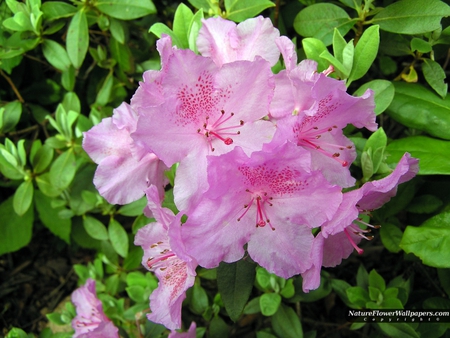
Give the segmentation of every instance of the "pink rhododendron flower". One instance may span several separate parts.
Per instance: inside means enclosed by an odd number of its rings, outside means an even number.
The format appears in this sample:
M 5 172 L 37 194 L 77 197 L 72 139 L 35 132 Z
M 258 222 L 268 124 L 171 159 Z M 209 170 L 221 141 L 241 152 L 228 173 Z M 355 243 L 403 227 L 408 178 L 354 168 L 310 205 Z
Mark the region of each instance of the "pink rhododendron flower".
M 180 251 L 174 252 L 172 244 L 173 239 L 170 241 L 167 233 L 170 222 L 180 222 L 181 213 L 176 217 L 169 209 L 161 207 L 159 196 L 156 187 L 152 186 L 147 191 L 147 196 L 149 200 L 149 208 L 157 222 L 149 224 L 137 231 L 134 244 L 142 246 L 144 253 L 142 260 L 142 265 L 149 270 L 154 272 L 159 281 L 158 287 L 154 290 L 150 296 L 150 308 L 152 312 L 147 315 L 148 319 L 156 323 L 159 323 L 172 330 L 181 328 L 181 309 L 182 303 L 186 296 L 185 291 L 194 284 L 196 273 L 195 271 L 197 263 L 185 253 Z
M 313 239 L 311 228 L 318 227 L 332 218 L 341 202 L 342 196 L 340 187 L 330 185 L 319 172 L 310 170 L 310 157 L 308 152 L 289 142 L 275 150 L 254 152 L 249 158 L 239 146 L 223 156 L 208 156 L 208 178 L 209 188 L 203 195 L 197 206 L 187 212 L 188 220 L 181 226 L 172 226 L 169 230 L 169 234 L 180 232 L 187 252 L 197 259 L 200 265 L 209 268 L 217 266 L 221 261 L 233 262 L 242 258 L 244 254 L 244 245 L 248 244 L 247 250 L 252 259 L 268 270 L 284 278 L 303 272 L 310 267 L 309 253 Z
M 207 57 L 211 57 L 218 66 L 238 60 L 246 60 L 253 61 L 256 56 L 260 56 L 269 62 L 271 66 L 275 65 L 279 58 L 280 53 L 275 44 L 275 39 L 279 37 L 279 33 L 278 29 L 274 28 L 270 19 L 260 16 L 243 21 L 237 25 L 233 22 L 219 17 L 204 20 L 197 39 L 197 48 L 201 55 Z
M 85 284 L 73 292 L 72 297 L 72 301 L 76 308 L 77 313 L 76 317 L 72 320 L 72 326 L 75 330 L 74 338 L 110 338 L 119 337 L 118 333 L 118 329 L 104 314 L 101 301 L 96 297 L 95 282 L 93 279 L 88 279 Z
M 148 152 L 134 143 L 130 135 L 136 129 L 137 115 L 128 104 L 124 103 L 115 109 L 112 117 L 103 119 L 101 123 L 84 133 L 83 148 L 98 166 L 94 178 L 94 183 L 98 191 L 111 204 L 126 204 L 134 201 L 142 197 L 147 187 L 151 184 L 157 185 L 161 195 L 164 195 L 164 186 L 168 183 L 163 172 L 168 169 L 154 154 Z
M 359 128 L 365 127 L 372 131 L 376 129 L 373 95 L 371 91 L 367 91 L 362 97 L 354 97 L 346 93 L 345 82 L 328 77 L 326 73 L 316 73 L 317 63 L 310 60 L 302 61 L 298 66 L 294 67 L 297 58 L 291 40 L 279 38 L 277 43 L 282 52 L 287 68 L 275 76 L 275 94 L 270 106 L 271 116 L 277 120 L 277 131 L 274 137 L 274 145 L 281 144 L 288 140 L 311 151 L 313 169 L 320 170 L 331 183 L 346 187 L 354 186 L 355 179 L 351 177 L 348 168 L 356 157 L 356 152 L 352 142 L 345 137 L 342 131 L 349 123 Z
M 370 228 L 377 228 L 380 226 L 373 226 L 363 221 L 360 217 L 361 214 L 369 214 L 371 211 L 379 208 L 390 200 L 396 194 L 398 185 L 411 179 L 418 173 L 418 160 L 406 153 L 401 159 L 393 172 L 388 176 L 382 179 L 365 183 L 361 188 L 344 193 L 344 197 L 335 217 L 322 225 L 321 231 L 315 238 L 311 255 L 313 263 L 312 267 L 302 275 L 304 279 L 303 290 L 307 291 L 318 288 L 320 281 L 320 272 L 321 266 L 328 267 L 333 267 L 341 263 L 342 259 L 347 258 L 355 248 L 360 255 L 364 251 L 356 245 L 363 239 L 369 240 L 374 237 L 370 236 L 371 229 L 361 229 L 360 225 L 366 226 Z
M 269 104 L 273 91 L 272 74 L 268 63 L 260 58 L 252 62 L 246 61 L 238 61 L 224 65 L 220 68 L 210 59 L 195 54 L 189 50 L 174 50 L 169 58 L 160 83 L 164 103 L 157 106 L 139 110 L 139 120 L 136 131 L 131 135 L 136 142 L 155 154 L 169 167 L 195 152 L 199 158 L 212 153 L 218 155 L 232 150 L 234 146 L 239 145 L 249 152 L 263 148 L 262 144 L 270 141 L 275 130 L 272 122 L 260 120 L 267 115 Z
M 186 332 L 181 332 L 173 331 L 169 334 L 168 338 L 196 338 L 196 323 L 194 322 L 192 322 L 188 331 Z

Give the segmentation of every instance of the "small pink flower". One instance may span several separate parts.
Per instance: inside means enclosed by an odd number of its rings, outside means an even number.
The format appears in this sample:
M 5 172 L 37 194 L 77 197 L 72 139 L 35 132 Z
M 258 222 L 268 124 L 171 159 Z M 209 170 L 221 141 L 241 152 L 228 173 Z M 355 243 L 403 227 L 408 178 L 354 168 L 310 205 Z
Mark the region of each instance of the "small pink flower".
M 176 239 L 168 239 L 168 228 L 171 222 L 180 222 L 181 213 L 177 217 L 169 209 L 161 207 L 161 202 L 156 187 L 152 186 L 146 191 L 149 202 L 146 212 L 151 212 L 157 221 L 139 229 L 136 235 L 134 244 L 142 246 L 144 253 L 142 260 L 143 266 L 150 271 L 154 272 L 159 280 L 158 288 L 154 290 L 150 296 L 150 308 L 152 312 L 147 315 L 148 319 L 156 323 L 159 323 L 172 330 L 181 328 L 181 311 L 182 303 L 186 296 L 185 291 L 193 285 L 195 280 L 197 263 L 179 248 L 183 247 L 176 243 Z M 178 249 L 174 251 L 174 246 Z
M 92 279 L 87 279 L 86 284 L 73 292 L 72 297 L 72 301 L 76 308 L 77 313 L 76 317 L 72 320 L 72 326 L 75 330 L 74 338 L 110 338 L 119 337 L 118 330 L 110 320 L 104 314 L 101 301 L 97 298 L 95 288 L 95 281 Z

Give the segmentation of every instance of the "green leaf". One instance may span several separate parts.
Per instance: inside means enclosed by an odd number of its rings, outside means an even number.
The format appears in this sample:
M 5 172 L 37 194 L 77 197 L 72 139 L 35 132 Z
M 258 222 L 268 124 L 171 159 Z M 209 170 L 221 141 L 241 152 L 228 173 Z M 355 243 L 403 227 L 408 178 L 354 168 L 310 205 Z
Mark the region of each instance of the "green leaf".
M 411 41 L 411 51 L 417 51 L 421 53 L 428 53 L 432 51 L 432 47 L 430 43 L 422 39 L 416 38 L 414 37 Z
M 127 233 L 120 223 L 113 219 L 111 219 L 108 230 L 111 243 L 116 252 L 121 256 L 125 258 L 127 255 L 129 246 Z
M 266 0 L 257 0 L 259 1 L 251 0 L 225 0 L 226 18 L 236 22 L 240 22 L 255 16 L 264 10 L 271 7 L 275 7 L 275 5 L 272 1 Z
M 202 19 L 204 19 L 204 17 L 203 10 L 198 10 L 192 18 L 188 32 L 188 38 L 189 48 L 195 52 L 196 53 L 198 52 L 196 43 L 199 31 L 202 26 Z
M 347 45 L 346 41 L 340 33 L 338 29 L 334 28 L 333 39 L 333 53 L 336 58 L 342 63 L 343 61 L 343 53 L 344 49 Z
M 68 56 L 73 65 L 75 69 L 79 69 L 84 61 L 89 45 L 89 40 L 88 23 L 86 15 L 83 10 L 79 10 L 74 16 L 71 21 L 69 25 L 67 34 L 66 45 Z
M 342 78 L 347 78 L 349 74 L 351 69 L 350 69 L 345 66 L 327 50 L 323 51 L 319 56 L 327 61 L 331 64 L 332 64 L 335 69 Z
M 122 21 L 112 18 L 110 18 L 110 27 L 109 27 L 112 37 L 116 40 L 121 44 L 125 44 L 125 30 Z
M 377 288 L 382 292 L 386 289 L 386 284 L 384 280 L 381 275 L 378 274 L 375 269 L 374 269 L 370 271 L 369 276 L 369 286 L 371 286 Z
M 227 325 L 223 319 L 219 316 L 215 316 L 211 321 L 209 327 L 209 337 L 225 338 L 229 337 L 229 329 Z
M 368 281 L 369 275 L 363 264 L 361 264 L 358 269 L 356 277 L 357 285 L 358 286 L 364 289 L 368 287 Z
M 96 99 L 96 103 L 101 106 L 105 106 L 106 104 L 110 102 L 111 98 L 112 89 L 113 87 L 114 79 L 112 71 L 110 71 L 104 80 L 101 87 L 98 92 L 97 95 Z
M 437 174 L 450 175 L 450 158 L 448 155 L 450 152 L 450 142 L 448 141 L 439 140 L 424 136 L 414 136 L 392 141 L 386 148 L 386 152 L 390 155 L 387 159 L 388 164 L 391 163 L 398 163 L 398 162 L 405 152 L 408 152 L 414 157 L 419 159 L 419 175 L 433 175 Z
M 63 18 L 69 17 L 75 14 L 77 12 L 77 8 L 67 3 L 62 2 L 58 1 L 47 1 L 42 4 L 41 9 L 44 14 L 44 19 L 51 21 Z
M 393 3 L 380 12 L 373 18 L 372 23 L 380 25 L 380 29 L 394 33 L 415 35 L 433 31 L 441 27 L 440 22 L 443 17 L 450 16 L 450 7 L 442 1 L 436 0 L 404 0 Z
M 181 48 L 182 44 L 182 43 L 178 37 L 171 29 L 164 24 L 159 22 L 154 24 L 150 27 L 149 32 L 154 34 L 159 38 L 161 38 L 162 34 L 166 34 L 170 36 L 172 39 L 172 45 L 176 46 Z
M 50 173 L 46 173 L 36 177 L 36 182 L 39 188 L 39 190 L 47 196 L 51 197 L 55 197 L 61 194 L 63 190 L 63 189 L 56 187 L 52 185 L 50 177 Z
M 253 314 L 261 312 L 260 303 L 259 298 L 260 300 L 260 297 L 256 297 L 256 298 L 251 299 L 246 305 L 243 311 L 244 314 Z
M 71 219 L 63 219 L 59 217 L 59 211 L 66 209 L 62 206 L 53 208 L 51 203 L 52 199 L 46 196 L 40 191 L 36 189 L 35 194 L 35 205 L 38 212 L 40 221 L 55 235 L 62 239 L 67 243 L 70 244 L 70 236 L 72 223 Z
M 366 307 L 366 303 L 370 301 L 369 295 L 366 289 L 364 289 L 361 287 L 348 287 L 346 290 L 346 294 L 350 303 L 357 308 L 361 309 Z
M 31 162 L 33 167 L 33 172 L 38 174 L 46 170 L 52 161 L 54 152 L 52 148 L 47 145 L 43 144 L 36 153 Z
M 377 55 L 380 41 L 379 29 L 379 25 L 374 25 L 365 30 L 363 34 L 355 47 L 355 51 L 353 65 L 349 78 L 347 82 L 347 87 L 353 81 L 359 79 L 365 75 L 369 69 L 375 59 Z
M 134 285 L 132 286 L 126 287 L 125 289 L 129 297 L 134 301 L 138 303 L 148 300 L 148 296 L 146 296 L 146 294 L 145 290 L 142 286 L 138 285 Z
M 15 128 L 15 127 L 19 121 L 22 113 L 22 104 L 18 101 L 13 101 L 8 103 L 0 109 L 4 109 L 2 116 L 0 116 L 2 119 L 0 126 L 1 126 L 0 131 L 4 133 L 8 132 Z
M 433 136 L 448 140 L 450 140 L 450 96 L 443 100 L 437 96 L 432 92 L 419 84 L 414 84 L 399 82 L 394 82 L 396 92 L 393 100 L 386 112 L 392 118 L 408 127 L 421 130 Z
M 429 194 L 425 194 L 417 197 L 409 204 L 406 210 L 409 212 L 419 214 L 427 214 L 432 213 L 436 211 L 443 205 L 443 201 L 434 195 Z
M 13 206 L 15 211 L 17 215 L 22 216 L 28 211 L 32 203 L 34 190 L 33 186 L 32 181 L 23 181 L 17 189 L 14 195 Z
M 147 204 L 147 200 L 145 196 L 144 196 L 138 200 L 124 206 L 120 207 L 117 213 L 126 216 L 130 216 L 130 217 L 134 216 L 138 216 L 143 213 L 143 210 Z
M 185 4 L 181 3 L 177 8 L 174 18 L 173 25 L 173 32 L 178 38 L 182 45 L 181 48 L 189 48 L 188 34 L 189 28 L 194 15 L 192 11 Z
M 367 89 L 372 89 L 374 92 L 375 107 L 375 111 L 376 115 L 378 115 L 385 111 L 389 106 L 394 98 L 395 92 L 395 88 L 393 84 L 389 81 L 385 80 L 374 80 L 364 84 L 359 88 L 355 91 L 354 96 L 361 96 L 365 93 Z
M 84 228 L 89 235 L 93 238 L 99 240 L 108 240 L 109 236 L 108 237 L 108 232 L 104 224 L 95 218 L 88 216 L 87 216 L 83 218 L 83 224 Z
M 64 189 L 68 187 L 72 181 L 75 175 L 76 171 L 76 160 L 72 150 L 70 149 L 63 153 L 55 160 L 51 166 L 50 171 L 50 181 L 51 185 L 58 189 Z
M 71 66 L 71 62 L 67 53 L 65 49 L 59 44 L 53 40 L 45 39 L 42 46 L 44 55 L 48 62 L 54 67 L 59 70 L 63 72 L 67 70 Z
M 333 39 L 334 29 L 337 28 L 342 36 L 345 36 L 349 30 L 353 27 L 356 21 L 351 19 L 345 10 L 331 3 L 319 3 L 307 7 L 298 13 L 294 21 L 294 28 L 299 34 L 305 37 L 313 37 L 323 41 L 323 43 L 327 46 L 331 44 Z
M 328 68 L 330 64 L 329 62 L 319 56 L 325 51 L 327 51 L 327 47 L 325 45 L 321 40 L 314 38 L 306 38 L 302 40 L 302 45 L 305 52 L 307 58 L 318 62 L 318 66 L 317 71 L 320 72 Z
M 422 64 L 422 70 L 425 78 L 428 84 L 444 99 L 447 95 L 448 87 L 447 83 L 445 83 L 446 75 L 443 69 L 440 64 L 430 59 L 424 59 L 424 62 Z
M 217 272 L 217 279 L 218 289 L 222 297 L 223 302 L 228 314 L 233 321 L 237 320 L 241 314 L 247 302 L 251 292 L 255 278 L 255 265 L 244 260 L 229 264 L 222 262 L 219 266 Z
M 303 333 L 302 326 L 299 318 L 293 309 L 283 304 L 282 303 L 278 310 L 272 317 L 272 327 L 274 331 L 279 337 L 288 338 L 303 338 Z
M 111 37 L 109 46 L 111 53 L 112 57 L 116 60 L 120 67 L 122 71 L 126 73 L 131 71 L 133 67 L 133 58 L 130 50 L 128 46 L 121 43 L 113 37 Z
M 450 211 L 446 211 L 435 216 L 427 220 L 420 226 L 407 226 L 404 233 L 400 246 L 406 253 L 412 253 L 420 258 L 424 264 L 439 268 L 450 268 L 450 228 L 448 225 L 450 221 Z
M 31 239 L 34 214 L 33 209 L 29 208 L 27 212 L 23 216 L 19 216 L 15 213 L 13 205 L 13 196 L 12 196 L 0 204 L 0 223 L 1 227 L 0 246 L 0 256 L 7 253 L 16 251 L 28 245 Z
M 391 252 L 396 253 L 400 252 L 401 248 L 399 246 L 400 242 L 402 238 L 403 234 L 399 227 L 393 224 L 389 223 L 385 223 L 381 226 L 380 231 L 380 235 L 383 245 Z
M 62 72 L 61 83 L 66 91 L 73 91 L 75 84 L 75 68 L 71 65 L 68 69 Z
M 205 290 L 203 289 L 199 283 L 195 283 L 193 287 L 191 289 L 192 294 L 191 301 L 190 306 L 191 304 L 191 310 L 195 313 L 200 315 L 201 314 L 208 308 L 209 304 L 208 297 Z
M 131 20 L 139 18 L 148 15 L 156 13 L 156 8 L 151 0 L 142 0 L 138 1 L 132 0 L 99 0 L 95 2 L 95 7 L 102 12 L 114 18 L 124 20 Z
M 373 174 L 377 173 L 380 166 L 384 161 L 384 152 L 386 147 L 387 141 L 387 137 L 382 127 L 381 127 L 371 135 L 365 144 L 362 154 L 367 153 L 370 158 L 372 164 L 372 168 L 368 168 L 370 173 L 369 177 L 364 174 L 364 179 L 369 179 Z
M 259 301 L 260 309 L 261 309 L 261 313 L 266 316 L 271 316 L 275 314 L 278 310 L 280 306 L 282 298 L 278 293 L 265 293 L 260 297 Z
M 420 338 L 420 336 L 416 331 L 416 330 L 406 323 L 397 323 L 393 324 L 387 323 L 375 323 L 388 337 L 397 338 Z

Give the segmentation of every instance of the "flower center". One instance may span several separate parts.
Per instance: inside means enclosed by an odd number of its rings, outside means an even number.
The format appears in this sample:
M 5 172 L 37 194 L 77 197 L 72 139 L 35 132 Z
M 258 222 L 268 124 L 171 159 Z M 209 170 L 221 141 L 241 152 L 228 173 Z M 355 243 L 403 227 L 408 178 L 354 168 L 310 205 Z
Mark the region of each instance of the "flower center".
M 264 192 L 262 193 L 256 193 L 252 192 L 248 189 L 246 189 L 246 192 L 251 194 L 251 198 L 249 203 L 244 205 L 244 212 L 239 217 L 236 221 L 240 221 L 248 211 L 249 211 L 253 204 L 257 205 L 256 206 L 256 227 L 263 227 L 268 223 L 270 227 L 274 232 L 275 228 L 272 225 L 268 216 L 265 209 L 266 206 L 274 206 L 271 202 L 274 198 L 268 196 L 268 194 Z
M 151 245 L 151 249 L 155 249 L 159 247 L 160 251 L 158 253 L 155 257 L 151 257 L 147 260 L 147 264 L 148 268 L 154 271 L 159 268 L 162 272 L 163 271 L 167 268 L 168 264 L 167 260 L 173 257 L 177 256 L 168 248 L 168 244 L 160 241 Z
M 208 116 L 205 117 L 205 120 L 201 128 L 197 129 L 197 133 L 204 134 L 212 152 L 216 149 L 212 145 L 213 139 L 218 139 L 222 141 L 225 145 L 230 145 L 234 142 L 231 136 L 235 136 L 240 134 L 240 131 L 236 131 L 234 130 L 241 127 L 244 125 L 244 121 L 240 119 L 239 124 L 235 125 L 224 125 L 234 117 L 234 113 L 231 113 L 226 116 L 225 111 L 221 110 L 219 117 L 213 122 L 211 121 L 212 119 Z
M 346 146 L 327 142 L 321 139 L 323 134 L 331 132 L 335 129 L 337 129 L 336 125 L 325 128 L 320 129 L 316 126 L 306 126 L 305 122 L 309 122 L 308 117 L 302 124 L 298 124 L 294 127 L 294 131 L 297 136 L 297 145 L 312 149 L 317 151 L 324 155 L 337 161 L 344 167 L 349 165 L 348 161 L 340 159 L 341 153 L 343 151 L 352 149 L 354 147 L 351 145 Z

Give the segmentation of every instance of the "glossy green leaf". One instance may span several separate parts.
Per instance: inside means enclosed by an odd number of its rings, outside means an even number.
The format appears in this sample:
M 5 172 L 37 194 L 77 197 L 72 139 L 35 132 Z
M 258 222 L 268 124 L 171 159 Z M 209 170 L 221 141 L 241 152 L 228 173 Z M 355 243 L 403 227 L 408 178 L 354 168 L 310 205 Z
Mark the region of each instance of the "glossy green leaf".
M 18 101 L 13 101 L 8 103 L 0 109 L 3 109 L 3 113 L 1 117 L 2 118 L 0 131 L 3 133 L 10 131 L 15 128 L 21 117 L 22 111 L 22 104 Z
M 275 7 L 275 5 L 272 1 L 266 0 L 257 0 L 259 1 L 251 0 L 225 0 L 226 18 L 236 22 L 240 22 L 255 16 L 264 10 L 271 7 Z
M 191 304 L 191 309 L 194 313 L 199 314 L 203 314 L 204 312 L 207 308 L 209 304 L 208 297 L 205 290 L 201 286 L 199 283 L 195 283 L 193 287 L 192 287 L 190 291 L 192 292 L 191 301 L 190 306 Z
M 387 153 L 390 155 L 387 159 L 387 163 L 397 163 L 406 151 L 408 152 L 414 157 L 419 159 L 419 174 L 424 175 L 432 175 L 437 174 L 450 175 L 450 157 L 447 155 L 450 154 L 450 142 L 431 138 L 424 136 L 414 136 L 392 141 L 386 148 Z
M 387 323 L 378 323 L 374 324 L 377 325 L 381 330 L 383 332 L 389 337 L 396 338 L 420 338 L 420 336 L 416 330 L 411 326 L 407 323 L 393 323 L 395 324 Z
M 353 81 L 357 80 L 364 76 L 367 72 L 376 58 L 378 51 L 380 40 L 379 29 L 379 25 L 373 25 L 364 31 L 355 48 L 353 65 L 347 84 L 348 85 Z
M 178 37 L 169 27 L 162 23 L 159 23 L 159 22 L 154 24 L 150 27 L 149 32 L 154 34 L 159 38 L 161 38 L 162 34 L 166 34 L 170 36 L 172 39 L 172 45 L 174 45 L 180 48 L 181 48 L 182 44 L 182 42 Z
M 394 82 L 396 92 L 393 100 L 386 113 L 393 118 L 408 127 L 421 130 L 433 136 L 448 140 L 450 140 L 450 97 L 443 99 L 424 87 L 418 84 L 411 84 L 400 82 Z
M 229 330 L 228 326 L 224 320 L 219 316 L 215 316 L 211 321 L 209 325 L 209 337 L 225 338 L 229 337 Z
M 404 0 L 395 2 L 388 6 L 373 18 L 372 23 L 380 25 L 380 29 L 400 34 L 420 34 L 433 31 L 441 27 L 440 22 L 443 17 L 450 16 L 450 6 L 439 0 Z
M 83 218 L 83 224 L 84 228 L 89 235 L 93 238 L 99 240 L 108 240 L 109 236 L 108 237 L 108 232 L 104 224 L 95 218 L 88 216 L 87 216 Z
M 241 314 L 247 302 L 251 292 L 255 278 L 255 265 L 244 260 L 239 261 L 231 264 L 221 262 L 217 271 L 217 282 L 219 291 L 228 314 L 233 321 L 237 320 Z
M 364 308 L 366 307 L 366 303 L 370 301 L 369 295 L 367 290 L 362 288 L 363 287 L 350 287 L 345 290 L 347 296 L 350 303 L 357 308 Z
M 84 61 L 89 45 L 89 40 L 88 23 L 86 15 L 83 10 L 79 10 L 74 16 L 71 21 L 69 25 L 67 34 L 66 45 L 68 56 L 73 65 L 75 69 L 79 69 Z
M 412 52 L 417 51 L 421 53 L 427 53 L 431 52 L 432 48 L 431 44 L 428 42 L 422 39 L 414 37 L 411 41 L 411 50 L 414 51 Z
M 113 73 L 111 72 L 110 71 L 104 80 L 97 94 L 96 101 L 97 104 L 101 106 L 105 106 L 108 102 L 110 102 L 112 90 L 113 85 L 114 81 Z
M 381 291 L 383 292 L 386 288 L 386 284 L 382 276 L 377 273 L 376 270 L 371 270 L 369 274 L 369 286 L 371 286 L 377 288 Z
M 306 38 L 302 40 L 303 48 L 308 59 L 311 59 L 318 62 L 318 66 L 317 71 L 320 72 L 328 68 L 330 64 L 329 62 L 319 56 L 325 51 L 327 51 L 327 47 L 325 45 L 321 40 L 314 38 Z
M 64 189 L 68 187 L 72 181 L 75 175 L 76 171 L 76 160 L 72 150 L 67 150 L 58 157 L 52 164 L 50 170 L 50 183 L 55 187 L 60 189 Z
M 128 251 L 129 245 L 127 233 L 120 223 L 113 219 L 111 219 L 108 229 L 109 236 L 111 243 L 113 247 L 120 256 L 125 257 L 128 255 Z
M 34 190 L 33 186 L 32 181 L 23 181 L 17 189 L 14 195 L 13 205 L 15 213 L 20 216 L 24 215 L 29 209 L 32 203 Z
M 144 196 L 138 200 L 131 203 L 123 206 L 118 210 L 118 214 L 120 214 L 126 216 L 138 216 L 143 213 L 144 208 L 147 204 L 147 200 L 145 196 Z
M 406 253 L 412 253 L 420 258 L 424 264 L 439 268 L 450 268 L 450 228 L 448 225 L 450 221 L 450 212 L 446 211 L 431 218 L 426 221 L 420 226 L 407 226 L 404 233 L 400 246 Z
M 44 14 L 44 18 L 48 20 L 55 20 L 72 16 L 76 13 L 77 9 L 73 6 L 67 3 L 59 1 L 47 1 L 42 4 L 41 9 Z
M 102 12 L 114 18 L 124 20 L 131 20 L 139 18 L 147 15 L 156 13 L 156 8 L 151 0 L 142 0 L 138 1 L 132 0 L 99 0 L 95 2 L 95 7 Z
M 333 39 L 334 29 L 337 28 L 343 37 L 344 37 L 357 21 L 351 19 L 345 10 L 331 3 L 319 3 L 307 7 L 298 13 L 295 18 L 294 25 L 295 30 L 301 35 L 305 37 L 313 37 L 323 41 L 326 46 L 330 45 Z
M 0 222 L 1 226 L 0 229 L 1 233 L 0 240 L 0 256 L 6 253 L 16 251 L 29 244 L 32 236 L 32 230 L 34 214 L 33 209 L 29 208 L 27 212 L 22 216 L 17 215 L 13 206 L 13 196 L 12 196 L 0 204 Z
M 67 70 L 71 66 L 71 62 L 65 49 L 59 44 L 53 40 L 45 39 L 42 46 L 44 55 L 48 62 L 54 67 L 62 72 Z
M 174 18 L 173 27 L 173 31 L 174 33 L 182 44 L 182 48 L 189 48 L 188 33 L 189 29 L 192 19 L 194 15 L 192 11 L 185 4 L 181 3 L 177 8 Z
M 63 190 L 61 188 L 53 186 L 50 179 L 50 173 L 45 173 L 45 174 L 37 176 L 36 178 L 36 182 L 38 186 L 39 190 L 47 196 L 51 197 L 55 197 L 61 194 Z
M 445 72 L 439 63 L 430 59 L 425 59 L 422 64 L 422 68 L 423 74 L 428 84 L 444 99 L 445 99 L 448 90 L 448 86 L 445 82 L 446 76 Z
M 380 237 L 384 246 L 391 252 L 396 253 L 400 252 L 401 248 L 399 246 L 403 234 L 399 227 L 391 223 L 383 223 L 380 229 Z
M 303 333 L 302 326 L 299 318 L 293 309 L 281 303 L 281 305 L 276 313 L 272 317 L 272 327 L 274 331 L 279 337 L 288 338 L 303 338 Z
M 361 96 L 365 93 L 368 88 L 374 91 L 375 111 L 376 115 L 378 115 L 385 111 L 389 106 L 394 98 L 395 92 L 395 88 L 393 84 L 389 81 L 385 80 L 373 80 L 366 83 L 356 90 L 354 94 L 356 96 Z
M 121 21 L 113 18 L 110 18 L 110 27 L 109 27 L 112 37 L 116 40 L 121 44 L 125 44 L 125 31 L 124 26 Z
M 387 137 L 382 127 L 381 127 L 371 135 L 367 141 L 364 147 L 363 152 L 368 152 L 371 158 L 372 166 L 371 170 L 373 174 L 377 173 L 380 166 L 384 161 L 384 154 L 387 142 Z M 371 176 L 366 177 L 366 175 L 363 176 L 366 178 L 370 178 Z
M 199 52 L 197 50 L 197 45 L 196 43 L 199 31 L 202 26 L 202 19 L 204 19 L 204 17 L 203 10 L 198 10 L 194 15 L 190 24 L 190 26 L 188 32 L 188 38 L 189 48 L 195 52 L 195 53 Z
M 61 206 L 54 208 L 51 203 L 52 199 L 46 196 L 40 191 L 36 190 L 34 199 L 36 208 L 39 215 L 40 220 L 53 234 L 57 236 L 63 240 L 70 245 L 70 236 L 72 223 L 71 219 L 63 219 L 59 217 L 59 212 L 65 208 Z
M 265 293 L 260 297 L 259 301 L 260 309 L 261 309 L 261 313 L 266 316 L 271 316 L 275 314 L 278 310 L 280 306 L 282 298 L 279 293 Z
M 133 67 L 132 61 L 133 59 L 132 54 L 128 46 L 121 43 L 113 37 L 111 37 L 109 47 L 112 57 L 116 60 L 120 67 L 122 71 L 126 73 L 131 71 Z
M 443 205 L 443 201 L 441 199 L 434 195 L 429 194 L 425 194 L 417 197 L 408 205 L 407 210 L 409 212 L 419 214 L 423 214 L 432 213 L 436 211 Z

